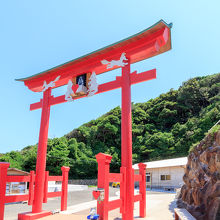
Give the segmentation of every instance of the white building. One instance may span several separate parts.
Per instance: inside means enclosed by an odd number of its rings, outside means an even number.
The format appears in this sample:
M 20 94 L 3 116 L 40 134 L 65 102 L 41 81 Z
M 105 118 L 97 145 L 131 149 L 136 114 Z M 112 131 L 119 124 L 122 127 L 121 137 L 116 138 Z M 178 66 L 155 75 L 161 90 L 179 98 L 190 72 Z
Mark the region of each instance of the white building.
M 147 165 L 146 170 L 146 177 L 147 187 L 150 188 L 161 188 L 166 190 L 170 190 L 178 188 L 183 184 L 183 178 L 182 180 L 185 170 L 185 169 L 187 162 L 187 157 L 183 157 L 179 158 L 171 159 L 157 161 L 149 162 L 147 162 L 143 163 Z M 135 171 L 135 175 L 139 173 L 139 169 L 138 164 L 134 164 L 133 167 Z
M 6 184 L 6 194 L 25 194 L 27 191 L 27 182 L 10 182 Z M 14 168 L 8 168 L 7 173 L 8 176 L 26 176 L 31 175 L 29 174 L 31 173 L 27 172 Z

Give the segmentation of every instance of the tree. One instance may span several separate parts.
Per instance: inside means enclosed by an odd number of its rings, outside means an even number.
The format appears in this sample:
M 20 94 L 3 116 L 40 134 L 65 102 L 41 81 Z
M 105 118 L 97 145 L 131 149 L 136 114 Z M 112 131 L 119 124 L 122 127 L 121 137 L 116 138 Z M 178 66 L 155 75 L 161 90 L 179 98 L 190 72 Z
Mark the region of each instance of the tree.
M 64 166 L 69 166 L 70 164 L 70 160 L 68 157 L 70 150 L 69 152 L 68 146 L 68 142 L 66 138 L 64 137 L 60 138 L 54 138 L 53 141 L 51 149 L 47 154 L 47 170 L 49 170 L 52 175 L 60 175 L 61 173 L 61 167 Z
M 20 152 L 16 151 L 12 151 L 8 153 L 7 153 L 4 155 L 0 157 L 0 161 L 3 162 L 8 162 L 10 163 L 10 167 L 13 168 L 22 169 L 23 158 Z

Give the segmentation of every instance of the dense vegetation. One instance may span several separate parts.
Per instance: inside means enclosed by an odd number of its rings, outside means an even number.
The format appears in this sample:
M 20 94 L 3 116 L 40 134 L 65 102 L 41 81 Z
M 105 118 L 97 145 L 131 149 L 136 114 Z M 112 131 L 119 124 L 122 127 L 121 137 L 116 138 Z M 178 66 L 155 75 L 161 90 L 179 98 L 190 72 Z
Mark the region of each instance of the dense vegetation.
M 133 149 L 133 163 L 168 158 L 172 158 L 182 156 L 186 156 L 191 146 L 202 139 L 204 135 L 220 118 L 220 74 L 210 75 L 211 76 L 193 78 L 184 83 L 178 90 L 171 89 L 170 91 L 144 103 L 137 103 L 132 105 Z M 99 118 L 81 126 L 63 137 L 48 140 L 47 159 L 47 169 L 52 174 L 60 174 L 60 166 L 67 165 L 71 167 L 70 172 L 70 178 L 92 178 L 97 176 L 97 167 L 95 155 L 100 152 L 104 152 L 113 156 L 111 167 L 111 171 L 117 172 L 119 170 L 121 153 L 120 154 L 121 144 L 120 138 L 121 128 L 121 112 L 120 107 L 117 107 Z M 0 155 L 0 161 L 7 161 L 11 163 L 11 167 L 14 167 L 28 171 L 35 169 L 37 149 L 37 145 L 26 147 L 20 151 L 12 151 L 8 153 Z

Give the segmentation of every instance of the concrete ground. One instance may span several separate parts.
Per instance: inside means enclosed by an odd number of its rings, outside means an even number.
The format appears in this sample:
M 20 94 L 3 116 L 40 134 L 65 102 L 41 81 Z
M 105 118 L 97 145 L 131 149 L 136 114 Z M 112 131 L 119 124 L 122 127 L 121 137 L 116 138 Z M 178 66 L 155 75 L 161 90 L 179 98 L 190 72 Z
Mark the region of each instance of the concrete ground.
M 147 198 L 146 209 L 147 214 L 145 219 L 148 220 L 161 220 L 159 219 L 168 220 L 173 220 L 174 218 L 174 208 L 176 207 L 175 198 L 175 194 L 163 193 L 156 193 L 154 194 L 147 194 Z M 78 212 L 72 207 L 73 212 L 71 215 L 71 208 L 66 212 L 62 214 L 57 214 L 42 218 L 42 220 L 56 220 L 60 219 L 67 220 L 85 220 L 89 214 L 90 209 L 85 208 L 89 205 L 87 204 L 81 204 L 81 208 L 85 209 Z M 121 215 L 118 209 L 110 211 L 109 214 L 109 220 L 121 220 Z M 134 219 L 141 220 L 143 220 L 143 218 L 139 218 L 139 203 L 137 202 L 135 203 L 134 212 Z M 92 207 L 96 206 L 94 202 L 94 204 Z M 80 208 L 80 204 L 78 207 Z
M 56 220 L 60 219 L 69 220 L 69 219 L 74 220 L 85 220 L 89 214 L 90 209 L 96 206 L 96 201 L 92 197 L 92 192 L 93 188 L 87 189 L 89 190 L 83 191 L 72 192 L 68 194 L 68 210 L 60 214 L 55 214 L 41 219 L 44 220 Z M 147 217 L 144 219 L 150 220 L 157 220 L 161 219 L 168 220 L 174 219 L 173 211 L 175 207 L 175 194 L 172 194 L 163 192 L 159 192 L 147 191 L 147 205 L 146 203 Z M 31 211 L 31 207 L 26 204 L 11 204 L 5 206 L 5 220 L 13 220 L 17 219 L 17 214 L 22 212 Z M 53 199 L 48 199 L 48 203 L 43 205 L 44 210 L 49 210 L 54 211 L 60 208 L 60 198 L 51 198 Z M 121 215 L 119 212 L 119 208 L 110 212 L 109 213 L 109 220 L 120 220 Z M 110 187 L 110 199 L 114 199 L 119 198 L 117 193 L 120 189 L 115 189 Z M 135 202 L 134 213 L 135 219 L 142 219 L 144 218 L 138 218 L 139 214 L 139 202 Z
M 70 192 L 68 194 L 68 207 L 74 206 L 75 205 L 84 203 L 88 202 L 93 201 L 95 202 L 94 198 L 93 200 L 92 191 L 95 189 L 92 187 L 87 190 Z M 16 220 L 18 215 L 18 213 L 28 212 L 31 211 L 32 207 L 25 204 L 20 203 L 18 204 L 9 204 L 5 205 L 5 220 Z M 60 210 L 61 200 L 60 202 L 60 197 L 57 197 L 53 198 L 49 198 L 47 203 L 45 204 L 43 204 L 43 210 L 48 210 L 54 212 L 56 212 L 56 210 Z M 115 193 L 120 190 L 110 187 L 110 191 L 109 192 L 111 197 L 116 195 L 115 194 Z

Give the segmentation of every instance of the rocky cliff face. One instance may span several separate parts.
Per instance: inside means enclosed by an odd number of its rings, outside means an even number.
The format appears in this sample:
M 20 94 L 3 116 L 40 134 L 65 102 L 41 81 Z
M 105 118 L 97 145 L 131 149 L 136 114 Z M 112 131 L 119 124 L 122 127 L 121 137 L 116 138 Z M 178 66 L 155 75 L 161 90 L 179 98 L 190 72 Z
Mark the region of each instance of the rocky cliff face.
M 189 154 L 188 158 L 188 162 L 186 166 L 186 170 L 183 179 L 185 184 L 182 186 L 179 197 L 177 203 L 178 207 L 186 208 L 193 216 L 199 220 L 220 220 L 220 130 L 214 134 L 210 134 L 199 144 L 195 147 L 193 151 Z

